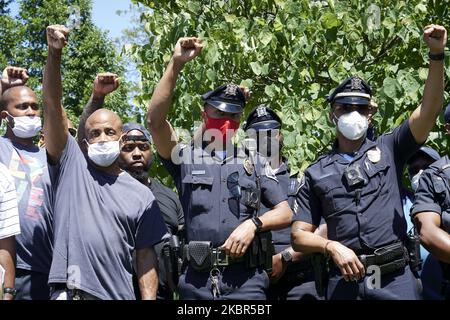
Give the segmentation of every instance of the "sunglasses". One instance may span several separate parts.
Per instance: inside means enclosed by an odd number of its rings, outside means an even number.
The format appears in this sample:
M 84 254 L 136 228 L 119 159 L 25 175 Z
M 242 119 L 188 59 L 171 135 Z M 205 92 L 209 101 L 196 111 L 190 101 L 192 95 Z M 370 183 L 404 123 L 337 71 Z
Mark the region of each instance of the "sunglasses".
M 73 137 L 76 137 L 77 135 L 77 130 L 73 128 L 69 128 L 68 130 L 70 135 Z

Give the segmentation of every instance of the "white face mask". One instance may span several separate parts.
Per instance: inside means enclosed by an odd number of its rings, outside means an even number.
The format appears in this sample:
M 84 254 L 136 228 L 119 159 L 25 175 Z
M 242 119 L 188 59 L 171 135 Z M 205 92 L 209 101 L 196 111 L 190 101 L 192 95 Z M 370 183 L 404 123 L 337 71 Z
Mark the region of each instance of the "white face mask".
M 338 129 L 343 135 L 345 137 L 350 140 L 357 140 L 364 136 L 368 129 L 368 119 L 360 114 L 358 111 L 352 111 L 354 112 L 344 114 L 339 118 L 337 123 Z
M 414 192 L 417 191 L 419 185 L 419 181 L 420 177 L 423 172 L 423 170 L 420 170 L 418 173 L 411 178 L 410 177 L 411 186 Z
M 120 153 L 120 141 L 105 141 L 97 143 L 90 144 L 86 141 L 88 145 L 88 157 L 97 165 L 101 167 L 108 167 L 112 165 L 118 158 Z
M 25 139 L 32 138 L 38 135 L 42 128 L 41 118 L 37 116 L 30 116 L 12 117 L 10 114 L 9 116 L 14 119 L 14 127 L 10 127 L 16 137 Z M 10 123 L 9 119 L 7 118 L 8 123 Z

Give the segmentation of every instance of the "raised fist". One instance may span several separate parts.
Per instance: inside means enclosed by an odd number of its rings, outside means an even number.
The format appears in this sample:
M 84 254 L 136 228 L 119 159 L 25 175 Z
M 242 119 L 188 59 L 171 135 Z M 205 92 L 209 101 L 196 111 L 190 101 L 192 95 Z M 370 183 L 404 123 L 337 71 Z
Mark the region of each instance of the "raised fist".
M 61 50 L 68 44 L 69 29 L 62 25 L 52 25 L 47 27 L 47 40 L 49 48 L 51 48 L 57 50 Z
M 247 101 L 250 99 L 252 91 L 251 93 L 250 89 L 244 86 L 239 86 L 239 87 L 242 91 L 244 94 L 246 102 Z
M 184 64 L 192 60 L 199 55 L 203 48 L 202 41 L 201 39 L 194 37 L 187 38 L 180 38 L 176 44 L 173 56 L 174 61 Z
M 1 84 L 2 88 L 3 91 L 9 88 L 16 86 L 20 86 L 25 85 L 29 77 L 26 69 L 22 68 L 8 66 L 8 67 L 4 69 L 1 80 Z
M 432 54 L 439 54 L 444 52 L 447 41 L 447 33 L 446 29 L 442 26 L 433 24 L 426 26 L 424 31 L 423 38 L 429 49 Z
M 94 97 L 98 97 L 102 98 L 106 96 L 108 94 L 116 90 L 119 86 L 119 79 L 118 75 L 111 73 L 102 73 L 98 74 L 94 82 L 93 93 Z

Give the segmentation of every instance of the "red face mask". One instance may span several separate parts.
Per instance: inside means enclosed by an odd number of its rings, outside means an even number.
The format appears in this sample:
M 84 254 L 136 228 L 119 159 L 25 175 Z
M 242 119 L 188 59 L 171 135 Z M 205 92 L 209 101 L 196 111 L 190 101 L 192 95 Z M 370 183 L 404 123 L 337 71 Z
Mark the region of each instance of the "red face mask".
M 227 118 L 209 118 L 205 111 L 204 113 L 203 111 L 202 115 L 205 121 L 205 130 L 214 129 L 221 131 L 223 142 L 226 142 L 231 140 L 238 129 L 240 125 L 240 122 Z

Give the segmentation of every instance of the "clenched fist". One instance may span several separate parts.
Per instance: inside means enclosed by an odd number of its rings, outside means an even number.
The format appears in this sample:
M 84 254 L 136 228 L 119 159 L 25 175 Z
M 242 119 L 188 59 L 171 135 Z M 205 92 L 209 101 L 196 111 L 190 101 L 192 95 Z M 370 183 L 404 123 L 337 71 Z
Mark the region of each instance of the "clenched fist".
M 432 54 L 440 54 L 444 52 L 447 41 L 447 31 L 443 26 L 437 25 L 432 24 L 425 27 L 423 38 L 429 49 Z
M 93 96 L 96 98 L 102 98 L 106 96 L 108 94 L 116 90 L 119 86 L 119 79 L 118 75 L 111 73 L 107 72 L 109 73 L 102 73 L 98 74 L 94 82 L 93 92 Z
M 1 82 L 1 86 L 3 91 L 7 90 L 9 88 L 16 86 L 20 86 L 25 85 L 29 77 L 27 73 L 27 70 L 23 68 L 14 67 L 8 66 L 10 67 L 5 68 L 2 75 Z
M 47 27 L 47 40 L 49 48 L 56 50 L 61 50 L 68 44 L 69 29 L 62 25 L 52 25 Z
M 202 41 L 201 39 L 194 37 L 190 37 L 188 38 L 180 38 L 176 44 L 173 56 L 173 60 L 178 63 L 184 64 L 192 60 L 199 55 L 203 48 Z

